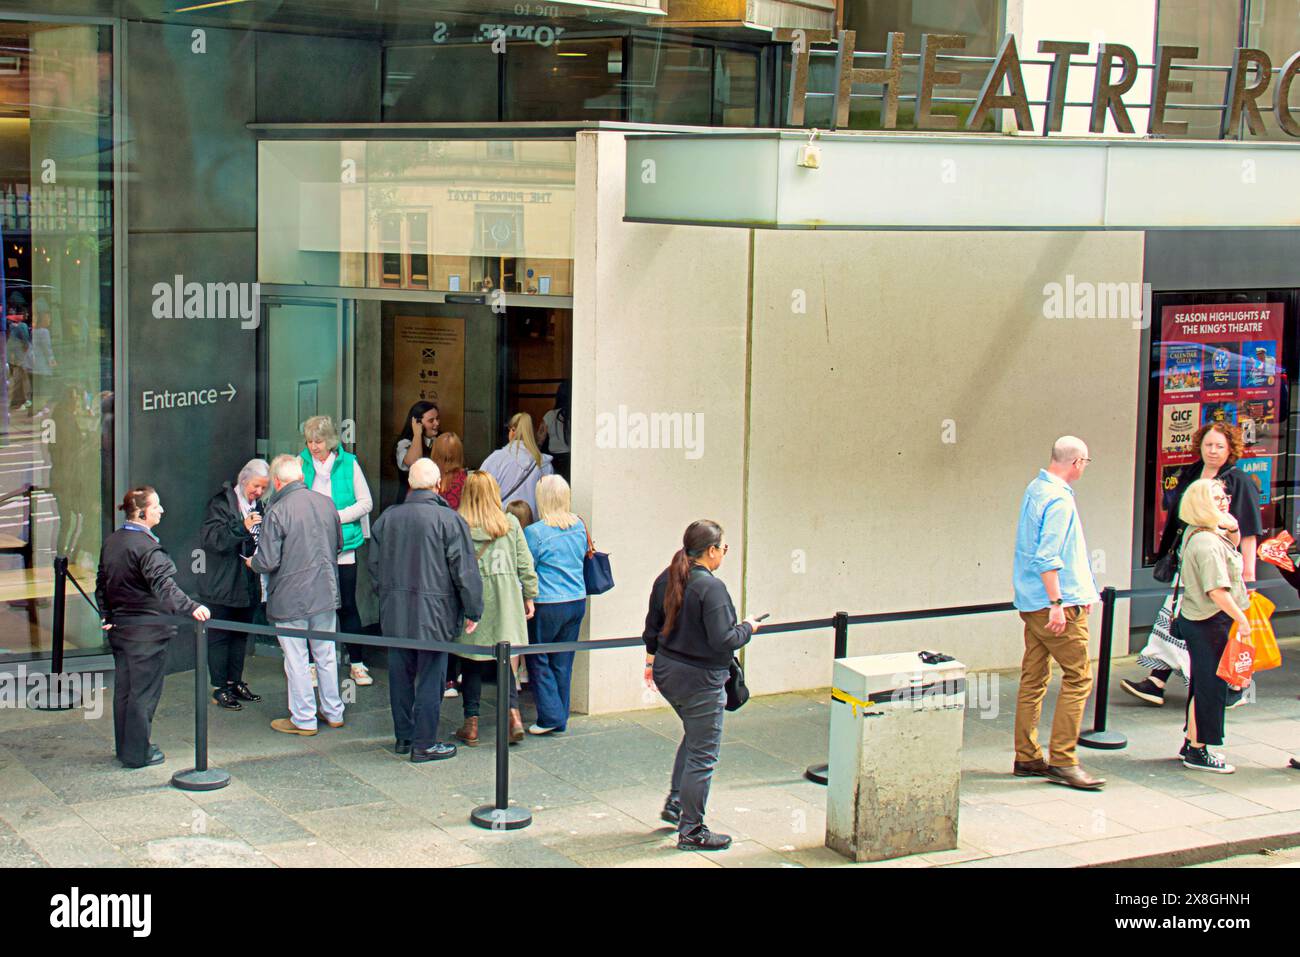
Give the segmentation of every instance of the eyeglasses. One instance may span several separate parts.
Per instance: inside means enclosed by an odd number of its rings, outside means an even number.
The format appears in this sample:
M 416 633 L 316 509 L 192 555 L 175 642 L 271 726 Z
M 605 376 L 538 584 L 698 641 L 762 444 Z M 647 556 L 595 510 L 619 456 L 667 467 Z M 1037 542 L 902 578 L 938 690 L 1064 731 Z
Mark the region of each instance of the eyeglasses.
M 1075 460 L 1078 462 L 1081 462 L 1086 464 L 1091 462 L 1093 460 L 1090 458 L 1080 458 Z
M 729 544 L 723 543 L 719 545 L 710 546 L 712 547 L 720 549 L 724 555 L 728 552 Z

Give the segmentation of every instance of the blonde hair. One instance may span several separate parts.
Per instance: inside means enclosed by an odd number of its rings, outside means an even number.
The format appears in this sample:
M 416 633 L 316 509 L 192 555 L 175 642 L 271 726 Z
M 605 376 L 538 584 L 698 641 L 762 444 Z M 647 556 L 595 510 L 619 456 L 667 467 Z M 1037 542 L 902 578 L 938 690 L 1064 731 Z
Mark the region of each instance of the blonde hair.
M 533 422 L 530 414 L 522 411 L 513 415 L 509 422 L 509 428 L 515 431 L 515 438 L 509 445 L 522 444 L 539 468 L 542 464 L 542 455 L 536 443 Z
M 332 451 L 337 449 L 339 445 L 339 437 L 331 418 L 327 416 L 313 416 L 305 421 L 303 428 L 304 438 L 308 441 L 324 441 L 328 449 Z
M 566 529 L 578 523 L 579 519 L 571 510 L 571 495 L 569 485 L 560 475 L 546 475 L 541 478 L 536 487 L 536 496 L 538 520 L 555 528 Z
M 1225 489 L 1224 483 L 1216 479 L 1200 479 L 1190 484 L 1184 492 L 1179 506 L 1178 515 L 1180 520 L 1190 526 L 1197 526 L 1215 529 L 1220 523 L 1222 514 L 1213 501 L 1214 488 Z
M 493 539 L 506 535 L 510 529 L 509 522 L 500 504 L 501 495 L 498 483 L 491 474 L 483 471 L 475 471 L 467 474 L 459 505 L 458 512 L 471 528 L 480 528 Z

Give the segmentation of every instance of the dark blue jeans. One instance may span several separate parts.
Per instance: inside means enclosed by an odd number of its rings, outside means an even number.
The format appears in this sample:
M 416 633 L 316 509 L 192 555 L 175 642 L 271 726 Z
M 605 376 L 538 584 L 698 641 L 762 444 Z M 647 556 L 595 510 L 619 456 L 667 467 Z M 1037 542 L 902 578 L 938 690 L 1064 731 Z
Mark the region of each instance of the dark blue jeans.
M 527 669 L 537 709 L 537 724 L 542 727 L 565 731 L 570 705 L 570 689 L 574 652 L 527 655 Z M 586 599 L 565 602 L 551 603 L 536 603 L 534 618 L 528 621 L 529 644 L 541 644 L 576 641 L 585 612 Z

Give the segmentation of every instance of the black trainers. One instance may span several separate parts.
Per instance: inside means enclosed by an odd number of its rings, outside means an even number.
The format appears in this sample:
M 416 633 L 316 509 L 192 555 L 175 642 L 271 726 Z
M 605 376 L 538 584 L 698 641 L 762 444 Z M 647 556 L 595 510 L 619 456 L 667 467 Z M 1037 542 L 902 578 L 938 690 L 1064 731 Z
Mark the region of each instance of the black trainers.
M 229 689 L 238 700 L 248 702 L 259 702 L 263 700 L 261 696 L 253 693 L 245 682 L 238 682 L 228 686 Z
M 1223 774 L 1235 773 L 1235 767 L 1229 764 L 1220 756 L 1209 751 L 1208 747 L 1194 748 L 1188 747 L 1183 760 L 1184 767 L 1191 769 Z
M 1182 759 L 1186 757 L 1190 749 L 1190 743 L 1185 739 L 1180 749 L 1178 757 Z
M 242 710 L 242 706 L 235 696 L 231 688 L 229 686 L 222 688 L 214 689 L 212 696 L 216 704 L 224 709 L 235 711 Z
M 395 744 L 394 753 L 398 755 L 408 755 L 411 753 L 412 745 L 412 741 L 405 739 L 397 739 Z
M 1126 679 L 1121 679 L 1120 684 L 1124 691 L 1150 705 L 1158 707 L 1164 705 L 1164 688 L 1155 684 L 1149 677 L 1135 684 Z
M 661 812 L 661 820 L 667 823 L 675 825 L 679 824 L 681 813 L 681 805 L 678 800 L 668 799 L 665 803 Z
M 679 834 L 677 848 L 683 850 L 699 850 L 708 851 L 723 850 L 729 847 L 733 839 L 728 835 L 712 832 L 706 826 L 702 825 L 690 834 Z

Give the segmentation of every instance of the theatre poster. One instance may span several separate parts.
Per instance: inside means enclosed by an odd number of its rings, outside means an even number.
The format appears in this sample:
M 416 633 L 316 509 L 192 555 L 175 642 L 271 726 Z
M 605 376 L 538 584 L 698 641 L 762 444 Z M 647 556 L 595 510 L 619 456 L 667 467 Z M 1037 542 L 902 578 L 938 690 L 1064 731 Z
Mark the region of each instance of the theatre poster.
M 1173 305 L 1162 308 L 1158 364 L 1154 386 L 1158 387 L 1156 470 L 1154 539 L 1148 544 L 1153 554 L 1169 516 L 1166 507 L 1180 468 L 1200 458 L 1191 438 L 1202 425 L 1217 419 L 1240 427 L 1245 450 L 1238 466 L 1258 485 L 1264 530 L 1277 528 L 1278 518 L 1273 483 L 1280 480 L 1286 447 L 1285 408 L 1284 304 L 1280 303 L 1234 303 L 1209 305 Z

